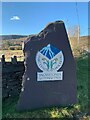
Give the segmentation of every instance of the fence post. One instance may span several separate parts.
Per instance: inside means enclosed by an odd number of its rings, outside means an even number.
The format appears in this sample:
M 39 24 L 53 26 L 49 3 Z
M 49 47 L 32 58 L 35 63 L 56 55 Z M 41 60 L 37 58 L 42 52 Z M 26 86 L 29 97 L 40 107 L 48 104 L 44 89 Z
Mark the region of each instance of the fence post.
M 5 55 L 3 53 L 1 59 L 2 64 L 5 64 Z
M 13 64 L 17 64 L 17 56 L 12 56 L 11 59 L 11 63 Z

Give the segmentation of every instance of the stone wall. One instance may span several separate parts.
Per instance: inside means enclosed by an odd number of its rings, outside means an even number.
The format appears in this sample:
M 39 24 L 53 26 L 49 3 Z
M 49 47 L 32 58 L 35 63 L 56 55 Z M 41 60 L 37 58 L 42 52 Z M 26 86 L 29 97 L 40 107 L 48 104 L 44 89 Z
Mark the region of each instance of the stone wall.
M 3 59 L 1 59 L 2 69 L 2 98 L 5 99 L 10 97 L 14 97 L 20 94 L 21 89 L 22 85 L 21 87 L 22 82 L 22 78 L 24 71 L 24 62 L 17 62 L 16 56 L 14 56 L 11 61 L 12 62 L 5 62 L 5 60 Z

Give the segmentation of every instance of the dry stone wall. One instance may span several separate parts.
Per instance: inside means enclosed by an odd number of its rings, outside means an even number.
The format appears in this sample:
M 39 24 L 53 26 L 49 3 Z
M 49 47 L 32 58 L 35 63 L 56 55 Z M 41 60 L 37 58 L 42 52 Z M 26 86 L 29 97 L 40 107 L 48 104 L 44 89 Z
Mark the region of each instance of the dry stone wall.
M 15 55 L 14 58 L 13 57 L 11 62 L 5 62 L 5 60 L 4 59 L 0 59 L 2 60 L 0 64 L 2 65 L 2 98 L 5 99 L 11 97 L 13 97 L 18 96 L 21 90 L 22 84 L 22 78 L 24 71 L 24 62 L 17 62 L 16 57 Z M 4 58 L 4 56 L 1 57 Z

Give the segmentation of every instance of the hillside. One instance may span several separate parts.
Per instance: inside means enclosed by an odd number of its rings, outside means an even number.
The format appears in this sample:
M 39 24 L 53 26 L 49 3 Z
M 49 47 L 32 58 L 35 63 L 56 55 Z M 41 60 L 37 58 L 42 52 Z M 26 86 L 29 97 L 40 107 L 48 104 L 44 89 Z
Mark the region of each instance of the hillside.
M 2 48 L 1 46 L 0 51 L 1 49 L 0 54 L 4 54 L 6 56 L 6 60 L 10 61 L 11 56 L 15 55 L 15 57 L 16 55 L 18 60 L 22 60 L 23 62 L 23 56 L 24 58 L 22 50 L 22 42 L 28 38 L 26 37 L 22 37 L 24 38 L 20 38 L 11 40 L 12 39 L 8 40 L 3 40 L 2 43 Z M 89 49 L 90 52 L 90 46 L 88 40 L 89 42 L 90 36 L 82 36 L 81 38 L 80 36 L 79 45 L 78 42 L 77 38 L 69 38 L 70 43 L 72 50 L 74 56 L 77 57 L 81 55 L 82 54 L 87 53 L 85 52 Z
M 10 40 L 22 38 L 28 37 L 24 35 L 0 35 L 0 40 Z
M 22 47 L 22 42 L 27 39 L 28 36 L 23 36 L 25 35 L 21 36 L 23 35 L 3 35 L 2 38 L 3 39 L 2 42 L 2 46 L 0 47 L 0 51 L 1 49 L 6 50 L 21 50 L 22 49 L 21 45 Z M 90 36 L 82 36 L 78 39 L 80 40 L 78 42 L 77 38 L 74 37 L 70 38 L 69 39 L 73 52 L 76 54 L 79 52 L 83 52 L 83 50 L 86 50 L 87 51 L 89 47 L 89 52 L 90 50 L 90 46 L 88 40 L 89 42 Z M 1 35 L 0 38 L 1 40 Z
M 29 36 L 32 36 L 30 35 L 0 35 L 0 40 L 12 40 L 16 39 L 25 38 Z M 80 40 L 82 40 L 89 39 L 90 37 L 90 36 L 80 36 Z

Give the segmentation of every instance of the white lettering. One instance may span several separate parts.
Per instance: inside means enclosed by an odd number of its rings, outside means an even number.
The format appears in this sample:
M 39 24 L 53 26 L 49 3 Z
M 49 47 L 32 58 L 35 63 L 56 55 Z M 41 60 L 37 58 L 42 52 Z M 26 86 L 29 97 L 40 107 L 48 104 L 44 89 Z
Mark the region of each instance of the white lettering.
M 63 71 L 59 71 L 61 72 L 45 72 L 39 73 L 38 71 L 37 76 L 37 81 L 50 81 L 63 80 Z

